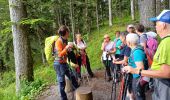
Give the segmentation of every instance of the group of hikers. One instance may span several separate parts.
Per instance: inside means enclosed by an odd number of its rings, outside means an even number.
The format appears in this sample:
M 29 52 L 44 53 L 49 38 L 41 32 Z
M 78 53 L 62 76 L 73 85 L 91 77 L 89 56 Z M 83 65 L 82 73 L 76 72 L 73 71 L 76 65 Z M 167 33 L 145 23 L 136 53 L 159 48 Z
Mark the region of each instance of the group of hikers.
M 134 25 L 128 25 L 126 32 L 116 31 L 115 35 L 115 39 L 112 41 L 109 35 L 107 34 L 104 35 L 104 39 L 101 48 L 103 52 L 101 57 L 102 61 L 105 66 L 107 75 L 107 81 L 111 81 L 118 82 L 120 81 L 120 77 L 117 72 L 127 73 L 129 76 L 128 84 L 127 95 L 131 100 L 146 100 L 145 93 L 145 86 L 152 80 L 153 85 L 152 100 L 169 100 L 170 98 L 170 52 L 169 54 L 170 46 L 167 44 L 170 43 L 170 10 L 163 10 L 160 15 L 154 18 L 148 19 L 151 21 L 156 22 L 156 28 L 157 34 L 154 32 L 145 32 L 145 28 L 142 24 Z M 91 69 L 89 59 L 86 50 L 87 46 L 85 41 L 82 39 L 81 34 L 76 34 L 75 42 L 68 42 L 67 40 L 69 37 L 69 29 L 65 26 L 61 26 L 58 31 L 59 37 L 55 42 L 54 51 L 54 58 L 55 56 L 54 64 L 54 68 L 56 72 L 59 89 L 61 97 L 61 100 L 67 100 L 67 96 L 64 89 L 66 84 L 65 81 L 65 75 L 71 80 L 74 91 L 79 87 L 78 79 L 81 79 L 81 67 L 85 67 L 90 77 L 95 77 Z M 157 33 L 162 39 L 158 47 Z M 73 67 L 74 73 L 72 70 L 69 66 Z

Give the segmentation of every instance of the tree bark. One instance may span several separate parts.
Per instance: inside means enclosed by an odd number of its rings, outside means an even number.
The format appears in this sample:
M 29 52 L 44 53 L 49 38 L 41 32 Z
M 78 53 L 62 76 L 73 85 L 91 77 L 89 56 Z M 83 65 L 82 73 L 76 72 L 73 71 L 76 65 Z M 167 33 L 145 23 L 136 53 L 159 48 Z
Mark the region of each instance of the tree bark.
M 156 0 L 156 15 L 159 15 L 161 11 L 161 0 Z
M 30 45 L 28 36 L 27 27 L 25 25 L 21 25 L 20 22 L 22 19 L 27 17 L 27 14 L 26 7 L 22 1 L 23 0 L 9 0 L 10 18 L 11 18 L 12 26 L 13 43 L 14 47 L 15 66 L 16 76 L 16 93 L 19 93 L 21 88 L 21 81 L 25 80 L 29 81 L 33 81 L 33 60 L 32 58 Z
M 156 13 L 155 9 L 156 5 L 155 7 L 155 0 L 138 0 L 139 2 L 138 1 L 139 5 L 140 17 L 140 23 L 144 25 L 144 26 L 150 28 L 148 27 L 152 28 L 151 27 L 153 28 L 154 27 L 154 23 L 149 21 L 148 18 L 155 16 L 155 11 Z
M 98 0 L 96 0 L 96 23 L 98 31 L 99 32 L 100 32 L 99 25 L 99 21 L 98 8 Z
M 111 8 L 112 1 L 110 0 L 108 0 L 109 10 L 109 26 L 112 26 L 112 6 Z
M 133 21 L 135 18 L 135 9 L 134 4 L 134 0 L 131 0 L 131 16 Z
M 38 40 L 40 47 L 41 56 L 43 64 L 46 65 L 47 63 L 44 51 L 44 47 L 42 41 L 43 41 L 41 36 L 42 32 L 42 31 L 39 27 L 41 26 L 37 26 L 37 30 L 36 35 L 37 33 Z
M 70 17 L 72 30 L 73 40 L 75 40 L 75 36 L 74 33 L 75 35 L 74 24 L 74 20 L 73 13 L 72 0 L 70 0 Z
M 76 91 L 76 100 L 93 100 L 93 96 L 92 93 L 91 88 L 87 87 L 79 87 Z

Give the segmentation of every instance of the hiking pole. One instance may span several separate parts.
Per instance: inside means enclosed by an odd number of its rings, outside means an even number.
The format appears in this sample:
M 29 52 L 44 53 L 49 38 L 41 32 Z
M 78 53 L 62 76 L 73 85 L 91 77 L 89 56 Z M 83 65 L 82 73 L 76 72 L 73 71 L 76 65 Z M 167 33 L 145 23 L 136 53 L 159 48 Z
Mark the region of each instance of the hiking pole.
M 114 100 L 116 100 L 116 92 L 117 82 L 115 81 L 116 77 L 116 72 L 117 74 L 116 69 L 117 71 L 116 66 L 113 71 L 114 79 L 112 85 L 111 100 L 112 100 L 112 96 L 114 92 Z M 114 91 L 113 93 L 113 89 L 114 87 Z
M 109 67 L 109 64 L 108 55 L 106 55 L 106 63 L 105 76 L 105 82 L 106 80 L 107 74 L 106 76 L 107 72 L 107 67 Z
M 127 74 L 126 72 L 125 77 L 125 82 L 123 91 L 122 100 L 125 100 L 126 99 L 127 89 L 129 84 L 129 80 L 130 74 Z

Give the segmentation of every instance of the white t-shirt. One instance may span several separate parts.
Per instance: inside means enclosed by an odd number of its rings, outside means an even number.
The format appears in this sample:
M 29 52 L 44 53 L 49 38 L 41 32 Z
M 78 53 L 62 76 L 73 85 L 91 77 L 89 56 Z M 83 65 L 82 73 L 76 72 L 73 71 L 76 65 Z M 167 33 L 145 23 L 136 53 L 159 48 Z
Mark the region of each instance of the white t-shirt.
M 83 42 L 81 41 L 78 43 L 76 45 L 74 41 L 74 43 L 77 47 L 78 49 L 82 49 L 87 47 L 86 43 L 85 42 L 84 40 Z
M 103 60 L 107 60 L 107 57 L 106 58 L 107 52 L 108 52 L 112 51 L 114 48 L 114 42 L 110 41 L 112 42 L 110 42 L 105 46 L 102 56 Z M 108 57 L 108 60 L 111 60 L 111 57 L 115 56 L 112 54 L 112 55 Z

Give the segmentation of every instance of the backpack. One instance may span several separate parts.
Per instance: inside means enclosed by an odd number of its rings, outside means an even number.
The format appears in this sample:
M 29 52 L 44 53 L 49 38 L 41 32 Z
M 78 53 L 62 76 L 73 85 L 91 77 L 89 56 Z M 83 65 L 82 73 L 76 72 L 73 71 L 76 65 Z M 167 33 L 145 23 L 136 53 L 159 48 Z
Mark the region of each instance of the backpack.
M 54 51 L 55 41 L 60 37 L 58 36 L 49 36 L 51 37 L 47 37 L 45 40 L 45 46 L 44 50 L 47 62 L 49 63 L 53 61 L 54 61 L 54 56 L 53 58 Z
M 153 61 L 153 57 L 157 49 L 158 45 L 158 41 L 154 38 L 150 36 L 149 36 L 146 34 L 144 34 L 147 38 L 146 46 L 145 51 L 148 61 L 148 65 L 151 66 Z
M 146 71 L 149 67 L 148 62 L 147 55 L 144 56 L 146 57 L 143 62 L 144 64 L 144 68 Z M 130 58 L 131 56 L 133 61 L 134 59 L 134 58 L 133 54 L 135 50 L 139 50 L 143 51 L 145 50 L 141 47 L 139 47 L 135 48 L 135 49 L 131 51 L 131 53 Z

